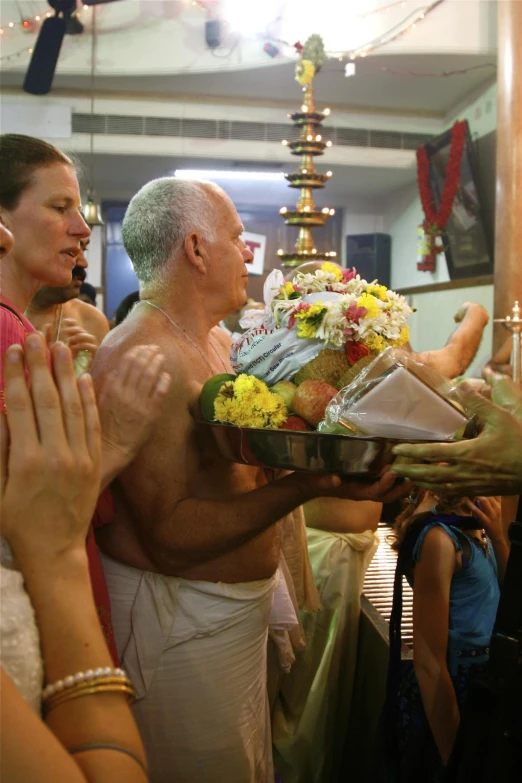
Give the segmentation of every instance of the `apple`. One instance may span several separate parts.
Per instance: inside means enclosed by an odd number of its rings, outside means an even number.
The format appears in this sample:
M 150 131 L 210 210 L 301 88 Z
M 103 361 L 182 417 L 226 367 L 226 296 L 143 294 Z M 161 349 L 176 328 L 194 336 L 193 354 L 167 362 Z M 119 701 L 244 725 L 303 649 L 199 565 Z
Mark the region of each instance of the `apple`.
M 314 427 L 317 427 L 324 417 L 326 407 L 331 400 L 339 391 L 323 381 L 317 380 L 306 380 L 300 384 L 294 397 L 293 405 L 295 413 L 297 414 Z
M 300 431 L 306 431 L 311 429 L 310 425 L 302 418 L 299 416 L 294 414 L 289 416 L 285 422 L 281 425 L 279 429 L 293 430 Z
M 290 381 L 282 380 L 273 385 L 270 389 L 272 392 L 281 396 L 285 403 L 288 413 L 293 413 L 293 400 L 298 387 Z

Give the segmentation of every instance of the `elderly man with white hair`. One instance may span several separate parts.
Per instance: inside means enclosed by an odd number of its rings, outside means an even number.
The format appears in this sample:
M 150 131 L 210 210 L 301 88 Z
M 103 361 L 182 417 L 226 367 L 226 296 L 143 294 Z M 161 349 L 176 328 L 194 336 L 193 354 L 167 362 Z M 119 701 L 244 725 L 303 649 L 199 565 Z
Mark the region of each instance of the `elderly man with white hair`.
M 208 183 L 164 178 L 148 183 L 131 201 L 123 222 L 123 240 L 140 282 L 140 300 L 124 323 L 109 335 L 98 352 L 92 371 L 97 384 L 131 346 L 145 342 L 159 345 L 173 380 L 164 412 L 147 444 L 113 486 L 117 518 L 98 532 L 111 601 L 115 636 L 122 662 L 138 692 L 135 714 L 149 757 L 152 783 L 250 783 L 273 783 L 266 677 L 267 633 L 276 590 L 285 584 L 281 569 L 281 527 L 279 523 L 310 498 L 324 496 L 370 499 L 393 498 L 402 493 L 388 473 L 371 487 L 342 482 L 338 477 L 291 474 L 269 483 L 265 470 L 230 463 L 219 454 L 211 430 L 198 422 L 201 386 L 213 375 L 231 371 L 229 338 L 217 324 L 229 313 L 244 305 L 251 253 L 241 238 L 243 227 L 232 202 L 221 189 Z M 297 623 L 290 601 L 283 602 L 281 624 Z M 305 573 L 309 565 L 304 551 L 298 568 Z M 303 534 L 300 521 L 291 521 L 297 536 Z

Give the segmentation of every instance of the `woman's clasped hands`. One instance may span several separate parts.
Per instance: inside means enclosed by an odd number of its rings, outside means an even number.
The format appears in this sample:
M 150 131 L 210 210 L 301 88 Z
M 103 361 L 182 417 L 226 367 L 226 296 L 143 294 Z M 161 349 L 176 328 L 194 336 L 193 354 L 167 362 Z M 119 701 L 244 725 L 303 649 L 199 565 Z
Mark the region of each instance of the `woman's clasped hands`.
M 1 414 L 0 421 L 2 533 L 10 543 L 18 560 L 36 549 L 43 556 L 76 549 L 83 552 L 88 528 L 99 492 L 101 452 L 100 424 L 92 381 L 87 374 L 76 381 L 71 353 L 64 344 L 58 343 L 51 348 L 52 373 L 48 365 L 45 340 L 38 332 L 28 336 L 23 349 L 17 345 L 11 346 L 5 355 L 4 372 L 6 414 Z M 26 372 L 30 385 L 26 383 Z

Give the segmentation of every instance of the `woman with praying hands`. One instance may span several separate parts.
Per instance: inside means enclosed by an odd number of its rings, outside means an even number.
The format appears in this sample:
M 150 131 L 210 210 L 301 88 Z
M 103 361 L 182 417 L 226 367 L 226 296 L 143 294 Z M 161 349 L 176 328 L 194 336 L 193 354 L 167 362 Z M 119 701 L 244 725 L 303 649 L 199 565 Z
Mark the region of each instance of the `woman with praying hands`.
M 23 314 L 34 295 L 42 285 L 58 287 L 68 284 L 83 242 L 91 233 L 82 215 L 79 185 L 72 161 L 56 147 L 36 138 L 14 134 L 0 135 L 0 222 L 3 233 L 0 256 L 0 411 L 4 410 L 1 370 L 4 354 L 11 345 L 23 345 L 27 337 L 36 330 Z M 101 424 L 101 489 L 105 488 L 132 460 L 149 435 L 153 424 L 159 414 L 171 379 L 163 370 L 164 358 L 155 345 L 134 346 L 106 378 L 97 400 Z M 117 655 L 112 633 L 110 603 L 96 544 L 91 529 L 87 541 L 92 586 L 100 618 L 115 664 Z
M 99 624 L 91 587 L 85 540 L 98 493 L 101 458 L 100 424 L 91 378 L 85 374 L 76 382 L 71 353 L 65 345 L 58 343 L 51 348 L 51 372 L 44 337 L 37 333 L 28 335 L 24 348 L 15 344 L 6 351 L 3 364 L 6 414 L 0 413 L 0 497 L 2 558 L 0 568 L 2 599 L 0 607 L 1 721 L 0 777 L 4 780 L 44 783 L 110 782 L 146 783 L 147 775 L 144 751 L 128 705 L 133 696 L 133 687 L 121 669 L 114 667 Z

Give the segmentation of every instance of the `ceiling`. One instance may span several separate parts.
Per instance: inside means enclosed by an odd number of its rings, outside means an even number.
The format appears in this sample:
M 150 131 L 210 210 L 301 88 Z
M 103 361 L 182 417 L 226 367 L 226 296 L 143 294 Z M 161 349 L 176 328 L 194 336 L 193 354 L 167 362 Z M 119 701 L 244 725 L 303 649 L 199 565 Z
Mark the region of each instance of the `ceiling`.
M 418 113 L 443 116 L 473 92 L 493 81 L 496 75 L 496 59 L 494 55 L 418 55 L 388 55 L 373 55 L 356 61 L 356 75 L 349 78 L 344 77 L 345 62 L 329 59 L 314 83 L 321 100 L 335 107 L 358 108 L 374 111 L 400 113 Z M 271 67 L 222 72 L 140 76 L 96 76 L 96 91 L 147 96 L 179 97 L 217 101 L 294 105 L 299 97 L 294 76 L 294 63 L 275 61 Z M 53 86 L 54 90 L 89 91 L 90 77 L 86 75 L 57 75 Z M 4 70 L 1 77 L 2 87 L 21 87 L 24 75 L 21 71 Z
M 329 59 L 314 82 L 319 102 L 334 109 L 418 117 L 443 118 L 457 106 L 464 103 L 496 78 L 496 54 L 393 54 L 388 52 L 356 60 L 356 76 L 345 78 L 345 62 Z M 285 112 L 299 103 L 299 89 L 294 77 L 295 63 L 266 57 L 266 66 L 240 70 L 144 75 L 96 75 L 95 92 L 146 99 L 180 99 L 201 103 L 220 103 L 284 107 Z M 163 155 L 159 146 L 159 155 L 95 155 L 95 184 L 98 194 L 105 199 L 127 199 L 149 179 L 171 174 L 178 167 L 196 168 L 243 167 L 237 162 L 177 159 Z M 343 206 L 354 200 L 379 199 L 415 181 L 414 165 L 409 169 L 346 167 L 332 167 L 334 175 L 325 192 L 316 192 L 318 205 Z M 238 205 L 271 206 L 295 203 L 296 191 L 290 190 L 285 183 L 228 182 L 219 182 Z M 56 73 L 53 90 L 71 95 L 89 94 L 90 78 L 86 73 L 64 74 Z M 21 88 L 25 72 L 8 67 L 0 74 L 2 88 Z M 283 170 L 291 171 L 291 160 Z

